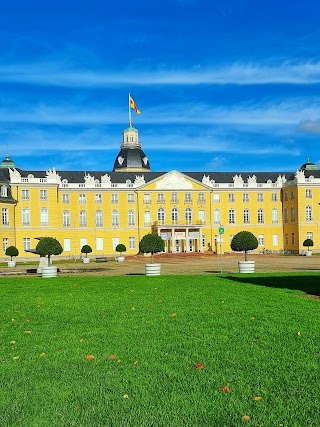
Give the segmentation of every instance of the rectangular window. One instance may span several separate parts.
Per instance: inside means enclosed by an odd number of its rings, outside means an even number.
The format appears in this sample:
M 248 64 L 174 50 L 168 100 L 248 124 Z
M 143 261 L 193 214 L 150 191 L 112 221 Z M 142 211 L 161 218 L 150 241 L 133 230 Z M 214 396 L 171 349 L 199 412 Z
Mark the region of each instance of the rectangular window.
M 83 210 L 81 211 L 80 212 L 79 218 L 80 226 L 83 227 L 87 226 L 87 212 Z
M 136 241 L 135 237 L 129 237 L 129 249 L 135 249 L 136 247 Z
M 63 212 L 63 227 L 70 227 L 70 211 L 66 210 L 64 211 Z
M 288 221 L 288 209 L 286 206 L 284 212 L 284 218 L 286 224 Z
M 158 197 L 157 199 L 158 203 L 164 203 L 165 201 L 164 194 L 162 193 L 158 193 Z
M 291 222 L 294 222 L 295 220 L 295 208 L 293 207 L 291 207 Z
M 292 233 L 292 237 L 291 235 L 292 239 L 292 245 L 295 245 L 295 233 Z
M 287 201 L 288 201 L 288 194 L 286 193 L 284 193 L 284 200 Z
M 2 208 L 2 225 L 5 226 L 9 226 L 9 209 L 7 208 Z
M 115 194 L 115 193 L 111 195 L 111 202 L 115 204 L 118 203 L 118 194 Z
M 62 194 L 62 203 L 67 204 L 71 203 L 70 202 L 70 199 L 69 194 Z
M 292 200 L 294 200 L 294 193 L 295 192 L 291 191 L 290 198 Z
M 3 242 L 2 240 L 3 245 L 2 247 L 3 249 L 4 254 L 9 245 L 9 239 L 7 238 L 3 238 Z
M 271 198 L 273 202 L 277 202 L 278 200 L 278 194 L 276 193 L 272 193 Z
M 101 237 L 97 237 L 96 240 L 96 250 L 100 251 L 103 250 L 104 247 L 103 242 L 103 238 Z
M 278 223 L 278 210 L 277 208 L 273 208 L 272 211 L 272 223 L 274 224 Z
M 249 194 L 247 193 L 243 193 L 243 202 L 249 202 Z
M 119 215 L 118 210 L 113 210 L 112 213 L 112 226 L 119 226 Z
M 198 194 L 198 202 L 200 203 L 204 203 L 205 201 L 205 197 L 203 192 L 202 192 Z
M 235 224 L 235 210 L 233 209 L 229 209 L 228 215 L 229 219 L 229 224 Z
M 87 238 L 81 238 L 80 241 L 80 250 L 81 250 L 83 246 L 87 245 Z
M 201 224 L 205 224 L 205 211 L 203 210 L 199 210 L 198 213 L 198 218 L 201 223 Z
M 313 232 L 307 232 L 306 238 L 309 239 L 313 240 Z
M 84 194 L 79 194 L 79 203 L 82 204 L 86 203 L 86 195 Z
M 287 234 L 285 236 L 285 240 L 287 246 L 289 243 L 289 235 Z
M 263 224 L 264 222 L 264 210 L 262 209 L 258 209 L 258 224 Z
M 147 227 L 151 225 L 151 212 L 149 211 L 145 211 L 144 214 L 144 226 L 148 226 Z
M 1 186 L 1 197 L 7 197 L 8 193 L 8 187 L 6 185 L 2 185 L 4 186 Z
M 49 225 L 48 210 L 47 208 L 41 208 L 40 211 L 40 225 L 43 226 L 47 226 Z
M 95 226 L 98 227 L 102 227 L 103 225 L 103 212 L 101 210 L 97 210 L 95 213 Z
M 235 202 L 235 197 L 234 193 L 229 193 L 228 196 L 228 202 Z
M 40 200 L 47 200 L 48 198 L 48 191 L 46 190 L 40 190 Z
M 215 203 L 219 203 L 220 201 L 220 194 L 214 194 L 213 197 L 213 202 Z
M 243 221 L 245 224 L 249 224 L 250 222 L 250 213 L 249 209 L 244 209 L 243 214 Z
M 171 196 L 171 202 L 173 203 L 177 203 L 178 201 L 178 194 L 176 193 L 172 193 Z
M 192 201 L 191 193 L 185 193 L 185 203 L 191 203 Z
M 312 206 L 308 205 L 307 207 L 306 205 L 306 221 L 312 221 Z
M 279 245 L 279 239 L 277 234 L 273 234 L 273 246 L 276 247 Z
M 22 190 L 22 200 L 29 200 L 30 196 L 29 190 Z
M 30 250 L 31 247 L 30 238 L 23 238 L 23 250 L 25 251 Z
M 128 225 L 132 226 L 135 225 L 135 212 L 132 210 L 131 209 L 128 213 Z
M 22 225 L 25 226 L 29 226 L 30 224 L 30 213 L 29 208 L 22 208 Z
M 119 237 L 113 237 L 112 240 L 112 247 L 115 252 L 115 250 L 116 248 L 119 243 Z
M 311 197 L 312 199 L 312 190 L 310 189 L 306 189 L 306 193 L 305 197 L 310 199 Z
M 71 242 L 70 238 L 64 238 L 63 247 L 64 252 L 70 252 L 71 250 Z
M 101 204 L 102 202 L 102 194 L 95 194 L 95 203 L 97 204 Z
M 134 194 L 133 193 L 129 193 L 128 196 L 128 203 L 134 203 Z
M 220 222 L 220 209 L 214 209 L 214 224 L 216 225 L 220 224 L 221 220 Z
M 263 193 L 258 193 L 257 196 L 257 201 L 259 202 L 263 202 L 264 198 L 264 197 Z
M 151 202 L 150 193 L 144 193 L 143 197 L 143 201 L 146 205 L 147 204 Z
M 258 242 L 259 246 L 264 246 L 264 234 L 259 234 L 258 237 Z

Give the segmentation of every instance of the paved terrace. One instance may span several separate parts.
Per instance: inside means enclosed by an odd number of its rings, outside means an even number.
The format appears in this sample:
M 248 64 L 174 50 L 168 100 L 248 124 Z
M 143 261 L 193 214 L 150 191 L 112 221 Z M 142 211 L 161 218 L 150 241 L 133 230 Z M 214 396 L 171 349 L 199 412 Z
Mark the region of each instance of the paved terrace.
M 110 276 L 133 275 L 144 275 L 144 264 L 150 261 L 150 257 L 140 256 L 127 256 L 125 262 L 118 263 L 112 257 L 106 262 L 96 262 L 94 257 L 89 264 L 83 264 L 81 261 L 55 262 L 53 256 L 53 261 L 60 270 L 60 275 L 103 275 Z M 221 269 L 221 260 L 219 255 L 214 255 L 211 253 L 202 254 L 198 253 L 187 254 L 184 253 L 180 254 L 161 254 L 155 256 L 155 262 L 161 263 L 161 274 L 205 274 L 220 273 Z M 310 257 L 295 255 L 284 255 L 263 254 L 259 255 L 249 255 L 249 260 L 256 260 L 256 272 L 296 272 L 301 271 L 320 272 L 320 256 L 314 255 Z M 18 256 L 16 268 L 9 268 L 4 264 L 0 265 L 0 277 L 17 276 L 40 276 L 35 272 L 37 265 L 32 265 L 20 262 Z M 244 254 L 227 254 L 222 256 L 222 273 L 238 273 L 238 260 L 244 260 Z

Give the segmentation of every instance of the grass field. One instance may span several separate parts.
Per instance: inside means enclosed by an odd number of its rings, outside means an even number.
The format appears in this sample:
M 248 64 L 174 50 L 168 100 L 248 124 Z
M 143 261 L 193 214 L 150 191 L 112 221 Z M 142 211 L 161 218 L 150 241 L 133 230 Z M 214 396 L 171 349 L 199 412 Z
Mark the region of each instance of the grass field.
M 305 293 L 320 295 L 319 274 L 295 274 L 223 275 L 140 277 L 67 277 L 54 279 L 28 278 L 0 279 L 0 427 L 120 426 L 174 426 L 211 427 L 258 426 L 308 427 L 320 425 L 320 299 L 304 297 Z

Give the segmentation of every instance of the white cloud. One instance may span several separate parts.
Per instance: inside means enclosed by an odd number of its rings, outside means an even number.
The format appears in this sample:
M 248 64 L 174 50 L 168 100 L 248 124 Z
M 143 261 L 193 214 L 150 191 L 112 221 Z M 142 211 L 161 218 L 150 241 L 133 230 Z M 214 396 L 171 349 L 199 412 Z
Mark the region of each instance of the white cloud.
M 298 131 L 309 134 L 320 134 L 320 120 L 314 121 L 316 120 L 304 120 L 300 122 L 298 126 Z

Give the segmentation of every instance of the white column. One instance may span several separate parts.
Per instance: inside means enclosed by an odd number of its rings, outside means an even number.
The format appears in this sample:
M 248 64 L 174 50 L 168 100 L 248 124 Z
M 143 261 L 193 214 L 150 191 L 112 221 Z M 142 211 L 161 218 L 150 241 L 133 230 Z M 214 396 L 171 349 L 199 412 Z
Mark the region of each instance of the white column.
M 189 230 L 190 229 L 186 228 L 185 236 L 186 248 L 186 252 L 190 252 L 189 237 L 189 233 L 188 235 Z
M 171 249 L 172 253 L 175 253 L 176 252 L 175 237 L 175 228 L 173 228 L 171 234 Z
M 200 246 L 200 252 L 204 252 L 204 249 L 202 245 L 202 228 L 199 228 L 199 232 Z

